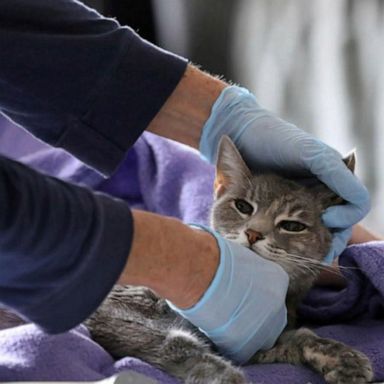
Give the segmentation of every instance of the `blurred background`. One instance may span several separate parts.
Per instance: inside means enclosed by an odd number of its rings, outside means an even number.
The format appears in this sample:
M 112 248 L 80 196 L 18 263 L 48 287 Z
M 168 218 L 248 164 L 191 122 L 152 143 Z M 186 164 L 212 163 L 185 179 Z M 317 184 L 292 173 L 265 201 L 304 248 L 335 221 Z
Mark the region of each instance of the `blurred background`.
M 366 184 L 372 195 L 372 210 L 365 224 L 384 235 L 384 0 L 311 0 L 88 0 L 84 0 L 86 4 L 97 9 L 106 16 L 116 17 L 121 23 L 129 25 L 145 38 L 171 51 L 186 57 L 204 69 L 250 89 L 265 107 L 309 132 L 314 134 L 344 154 L 356 147 L 358 162 L 357 174 Z M 20 136 L 19 128 L 15 128 L 14 134 Z M 12 148 L 13 156 L 17 150 Z

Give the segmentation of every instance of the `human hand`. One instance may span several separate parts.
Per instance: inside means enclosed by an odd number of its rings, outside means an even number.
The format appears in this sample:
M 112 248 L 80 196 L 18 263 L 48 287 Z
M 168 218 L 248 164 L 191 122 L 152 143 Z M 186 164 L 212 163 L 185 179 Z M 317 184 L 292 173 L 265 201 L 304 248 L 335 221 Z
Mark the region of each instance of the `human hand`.
M 285 301 L 288 284 L 288 275 L 280 266 L 259 256 L 245 247 L 223 238 L 218 234 L 205 227 L 200 227 L 214 235 L 220 250 L 220 263 L 214 278 L 204 295 L 193 307 L 183 310 L 167 302 L 174 310 L 187 319 L 209 337 L 224 355 L 240 363 L 244 363 L 252 357 L 258 350 L 271 348 L 274 344 L 286 325 L 287 317 Z
M 293 125 L 278 118 L 260 106 L 254 96 L 245 89 L 235 86 L 225 88 L 213 106 L 210 117 L 206 122 L 200 139 L 200 151 L 210 162 L 214 163 L 217 147 L 221 136 L 228 135 L 238 148 L 249 167 L 256 172 L 276 172 L 288 177 L 294 177 L 303 179 L 315 176 L 346 201 L 346 204 L 328 208 L 323 215 L 323 223 L 333 231 L 333 239 L 331 249 L 325 260 L 328 264 L 341 253 L 351 235 L 351 226 L 361 220 L 368 213 L 370 205 L 368 192 L 361 182 L 353 175 L 343 162 L 339 153 L 321 141 Z
M 367 242 L 372 241 L 380 241 L 384 240 L 382 236 L 380 236 L 377 234 L 372 232 L 360 224 L 356 224 L 352 229 L 352 235 L 348 243 L 349 244 L 358 244 Z

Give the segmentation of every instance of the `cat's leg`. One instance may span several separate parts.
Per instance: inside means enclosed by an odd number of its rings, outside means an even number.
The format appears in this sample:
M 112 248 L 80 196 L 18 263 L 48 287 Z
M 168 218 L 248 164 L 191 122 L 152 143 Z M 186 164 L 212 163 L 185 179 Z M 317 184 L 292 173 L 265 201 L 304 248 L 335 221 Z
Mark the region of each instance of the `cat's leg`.
M 127 356 L 137 357 L 175 376 L 189 384 L 242 384 L 246 382 L 242 373 L 228 361 L 212 353 L 208 344 L 203 337 L 198 337 L 189 329 L 180 329 L 185 324 L 169 308 L 163 300 L 158 297 L 151 291 L 142 287 L 125 286 L 114 288 L 103 303 L 91 317 L 85 323 L 91 332 L 93 339 L 114 356 L 119 358 Z
M 122 286 L 116 284 L 107 297 L 103 304 L 103 307 L 109 307 L 110 310 L 120 310 L 126 313 L 130 313 L 130 311 L 138 311 L 149 318 L 155 318 L 160 316 L 162 317 L 167 314 L 171 314 L 172 312 L 164 300 L 155 294 L 151 289 L 141 286 L 134 286 L 126 285 Z
M 132 356 L 137 357 L 151 364 L 180 379 L 187 384 L 245 384 L 246 380 L 240 370 L 233 366 L 230 362 L 211 352 L 209 346 L 203 341 L 193 335 L 188 330 L 172 329 L 168 330 L 144 328 L 142 324 L 126 323 L 117 327 L 118 333 L 110 332 L 106 334 L 105 330 L 99 334 L 95 328 L 92 332 L 95 340 L 116 357 Z
M 164 302 L 150 290 L 144 287 L 122 286 L 115 286 L 101 305 L 85 322 L 94 340 L 102 346 L 111 354 L 115 357 L 133 356 L 143 358 L 148 354 L 154 353 L 152 347 L 161 344 L 165 338 L 164 331 L 172 322 L 175 318 L 165 306 Z
M 304 328 L 287 331 L 282 334 L 277 343 L 273 348 L 267 351 L 258 352 L 250 362 L 265 363 L 283 362 L 294 364 L 305 364 L 322 374 L 327 382 L 333 384 L 363 384 L 371 381 L 373 377 L 372 367 L 367 357 L 362 353 L 340 342 L 330 339 L 321 338 L 308 329 Z
M 165 364 L 163 367 L 166 371 L 179 378 L 188 384 L 241 384 L 246 383 L 246 379 L 239 369 L 235 367 L 227 360 L 219 356 L 212 353 L 209 348 L 204 342 L 187 331 L 174 329 L 169 331 L 162 347 L 164 359 L 160 364 Z

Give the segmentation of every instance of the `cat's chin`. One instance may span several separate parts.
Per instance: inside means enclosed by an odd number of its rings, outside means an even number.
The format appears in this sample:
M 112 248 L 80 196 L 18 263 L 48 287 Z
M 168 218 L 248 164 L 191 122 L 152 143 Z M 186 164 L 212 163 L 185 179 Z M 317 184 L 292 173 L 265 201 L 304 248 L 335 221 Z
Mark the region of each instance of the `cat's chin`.
M 265 259 L 279 263 L 274 259 L 274 258 L 270 256 L 269 252 L 262 247 L 255 247 L 251 245 L 247 245 L 247 249 L 248 248 L 259 256 L 264 258 Z

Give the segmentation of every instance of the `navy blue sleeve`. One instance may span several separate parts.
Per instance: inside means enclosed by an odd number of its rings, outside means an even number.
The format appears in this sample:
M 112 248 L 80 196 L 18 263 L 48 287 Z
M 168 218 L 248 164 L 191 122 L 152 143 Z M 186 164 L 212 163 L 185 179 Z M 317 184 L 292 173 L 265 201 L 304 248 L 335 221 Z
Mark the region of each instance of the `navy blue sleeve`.
M 123 158 L 126 151 L 148 125 L 177 85 L 186 68 L 186 61 L 160 49 L 143 40 L 127 27 L 121 27 L 115 20 L 106 18 L 76 1 L 70 0 L 0 0 L 0 111 L 44 141 L 67 150 L 87 164 L 106 174 L 110 174 Z
M 133 234 L 132 216 L 129 208 L 125 202 L 40 174 L 18 163 L 0 156 L 0 303 L 14 309 L 24 317 L 36 323 L 48 332 L 57 333 L 65 331 L 77 325 L 91 314 L 98 306 L 115 283 L 124 267 L 129 253 Z
M 186 68 L 185 60 L 157 48 L 141 39 L 129 27 L 122 27 L 114 20 L 105 18 L 75 0 L 0 0 L 0 111 L 41 139 L 53 145 L 62 147 L 89 165 L 106 174 L 111 174 L 123 158 L 126 151 L 148 125 L 177 85 Z M 133 228 L 132 216 L 129 207 L 122 201 L 47 177 L 8 159 L 0 156 L 0 303 L 15 309 L 23 316 L 54 333 L 65 331 L 83 321 L 102 301 L 117 279 L 124 267 L 131 247 Z

